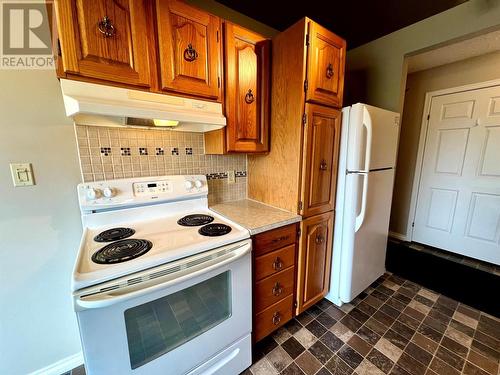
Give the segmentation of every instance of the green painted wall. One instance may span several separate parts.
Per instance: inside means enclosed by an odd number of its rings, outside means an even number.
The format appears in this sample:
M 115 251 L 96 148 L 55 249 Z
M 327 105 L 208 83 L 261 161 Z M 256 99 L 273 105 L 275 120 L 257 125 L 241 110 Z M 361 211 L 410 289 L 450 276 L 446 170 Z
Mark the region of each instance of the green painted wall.
M 187 0 L 188 3 L 222 18 L 247 28 L 248 29 L 261 34 L 267 37 L 274 37 L 279 31 L 262 23 L 244 15 L 213 0 Z
M 347 64 L 346 91 L 357 93 L 350 97 L 351 102 L 360 101 L 365 101 L 369 104 L 400 112 L 402 102 L 401 93 L 405 83 L 406 70 L 403 66 L 404 55 L 438 44 L 492 27 L 500 25 L 500 0 L 471 0 L 460 5 L 361 46 L 349 51 L 347 55 Z

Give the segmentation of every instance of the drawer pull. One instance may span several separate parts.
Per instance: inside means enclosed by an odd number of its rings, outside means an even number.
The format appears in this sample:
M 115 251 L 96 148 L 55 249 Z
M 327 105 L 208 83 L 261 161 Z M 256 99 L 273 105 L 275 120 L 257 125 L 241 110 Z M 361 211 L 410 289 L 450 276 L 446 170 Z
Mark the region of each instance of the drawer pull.
M 273 288 L 272 289 L 272 293 L 274 296 L 278 296 L 282 294 L 283 293 L 283 289 L 279 282 L 276 282 Z
M 272 268 L 275 270 L 281 270 L 283 266 L 283 264 L 282 260 L 278 257 L 277 256 L 274 262 L 273 261 Z
M 283 241 L 289 239 L 289 235 L 285 235 L 287 236 L 281 236 L 277 238 L 274 238 L 272 241 L 272 243 L 277 243 L 281 241 Z
M 278 325 L 280 323 L 281 319 L 281 315 L 278 311 L 273 314 L 272 321 L 274 325 Z

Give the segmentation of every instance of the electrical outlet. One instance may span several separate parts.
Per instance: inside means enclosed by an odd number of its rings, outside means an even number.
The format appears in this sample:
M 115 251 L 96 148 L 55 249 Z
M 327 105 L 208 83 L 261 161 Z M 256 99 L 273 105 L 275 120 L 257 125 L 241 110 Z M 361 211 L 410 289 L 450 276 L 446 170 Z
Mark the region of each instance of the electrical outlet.
M 228 178 L 228 184 L 234 184 L 235 182 L 235 171 L 229 171 L 227 172 Z

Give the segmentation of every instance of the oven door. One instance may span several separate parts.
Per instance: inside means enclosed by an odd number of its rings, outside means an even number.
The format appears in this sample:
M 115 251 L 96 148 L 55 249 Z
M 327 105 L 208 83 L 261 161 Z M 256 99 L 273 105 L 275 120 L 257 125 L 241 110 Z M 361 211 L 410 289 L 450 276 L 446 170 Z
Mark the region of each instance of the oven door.
M 250 339 L 251 325 L 251 241 L 247 240 L 203 253 L 90 288 L 79 292 L 74 297 L 87 371 L 88 375 L 119 374 L 194 374 L 229 373 L 243 370 L 250 365 L 251 357 Z M 233 351 L 231 345 L 236 346 Z

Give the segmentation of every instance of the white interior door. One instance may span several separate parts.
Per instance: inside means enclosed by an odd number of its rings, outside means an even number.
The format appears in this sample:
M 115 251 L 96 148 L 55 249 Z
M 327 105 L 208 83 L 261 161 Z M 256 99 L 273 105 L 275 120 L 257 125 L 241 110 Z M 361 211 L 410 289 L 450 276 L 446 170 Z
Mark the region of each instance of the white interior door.
M 500 86 L 474 90 L 432 97 L 414 225 L 413 240 L 419 242 L 492 263 L 500 264 Z

